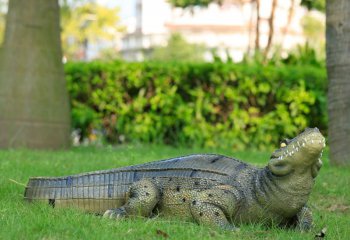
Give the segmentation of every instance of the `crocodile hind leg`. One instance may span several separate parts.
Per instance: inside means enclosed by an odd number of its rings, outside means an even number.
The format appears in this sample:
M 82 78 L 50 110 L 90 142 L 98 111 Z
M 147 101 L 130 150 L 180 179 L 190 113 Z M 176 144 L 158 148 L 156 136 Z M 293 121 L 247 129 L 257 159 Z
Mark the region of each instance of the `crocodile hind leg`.
M 239 200 L 235 191 L 232 187 L 219 186 L 217 187 L 199 192 L 197 196 L 193 200 L 190 206 L 192 216 L 198 223 L 208 225 L 217 226 L 223 229 L 228 230 L 239 230 L 235 226 L 230 223 L 228 219 L 231 219 L 237 208 Z
M 118 218 L 130 216 L 139 216 L 148 217 L 152 212 L 155 206 L 158 202 L 160 197 L 159 191 L 156 185 L 149 180 L 143 179 L 139 181 L 132 184 L 128 192 L 129 196 L 126 203 L 122 206 L 118 208 L 108 210 L 104 213 L 103 217 L 114 218 Z

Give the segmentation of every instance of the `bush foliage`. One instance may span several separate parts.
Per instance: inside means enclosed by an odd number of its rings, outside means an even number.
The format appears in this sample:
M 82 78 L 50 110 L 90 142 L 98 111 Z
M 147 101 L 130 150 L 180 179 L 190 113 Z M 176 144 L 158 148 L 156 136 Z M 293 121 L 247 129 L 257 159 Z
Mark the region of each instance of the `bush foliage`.
M 91 62 L 89 63 L 67 63 L 65 69 L 72 106 L 73 127 L 81 129 L 83 136 L 88 136 L 93 129 L 101 129 L 108 142 L 136 141 L 172 144 L 181 144 L 210 147 L 226 147 L 241 149 L 246 147 L 263 149 L 279 142 L 281 137 L 292 137 L 307 126 L 316 126 L 325 132 L 327 123 L 326 108 L 326 70 L 317 66 L 277 64 L 244 63 L 240 64 L 226 63 L 164 63 L 148 62 L 136 63 L 114 62 Z

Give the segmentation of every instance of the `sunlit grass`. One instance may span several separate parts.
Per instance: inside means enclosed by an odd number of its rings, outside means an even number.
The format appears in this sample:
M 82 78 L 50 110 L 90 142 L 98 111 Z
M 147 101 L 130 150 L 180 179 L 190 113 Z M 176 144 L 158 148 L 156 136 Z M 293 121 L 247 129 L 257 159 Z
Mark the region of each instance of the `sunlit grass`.
M 140 218 L 117 221 L 102 218 L 97 216 L 72 209 L 54 209 L 46 205 L 28 204 L 23 201 L 23 195 L 24 187 L 20 184 L 26 184 L 30 176 L 56 176 L 73 174 L 82 172 L 106 169 L 135 164 L 195 153 L 214 152 L 200 149 L 182 149 L 163 146 L 135 145 L 110 148 L 74 148 L 68 151 L 40 151 L 20 150 L 0 151 L 0 239 L 159 239 L 163 238 L 176 239 L 313 239 L 315 234 L 327 226 L 327 239 L 345 239 L 350 237 L 350 168 L 340 168 L 330 167 L 327 156 L 323 158 L 325 163 L 316 182 L 309 204 L 314 213 L 315 227 L 311 232 L 303 233 L 292 230 L 285 230 L 277 228 L 267 228 L 257 225 L 251 225 L 241 226 L 239 232 L 227 232 L 187 222 L 172 220 L 171 221 L 157 217 L 153 219 L 146 219 Z M 265 165 L 271 153 L 263 152 L 234 152 L 227 150 L 217 150 L 215 152 L 235 157 L 260 166 Z

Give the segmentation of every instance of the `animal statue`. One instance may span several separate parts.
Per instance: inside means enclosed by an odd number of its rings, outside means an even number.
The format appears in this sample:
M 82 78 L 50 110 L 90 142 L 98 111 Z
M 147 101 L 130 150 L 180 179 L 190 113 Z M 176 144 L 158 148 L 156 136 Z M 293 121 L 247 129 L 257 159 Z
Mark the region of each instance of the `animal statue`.
M 75 207 L 94 213 L 99 213 L 108 218 L 122 218 L 136 215 L 148 217 L 155 213 L 165 217 L 176 216 L 186 220 L 193 220 L 201 224 L 213 225 L 221 228 L 234 230 L 240 223 L 256 223 L 273 224 L 305 230 L 311 229 L 312 223 L 312 213 L 306 205 L 317 175 L 322 165 L 321 157 L 325 144 L 325 139 L 317 128 L 308 128 L 293 139 L 283 141 L 280 148 L 273 152 L 266 167 L 259 168 L 230 157 L 214 154 L 197 154 L 142 164 L 138 165 L 61 177 L 35 177 L 30 179 L 25 190 L 24 198 L 28 201 L 43 201 L 57 208 L 66 207 Z

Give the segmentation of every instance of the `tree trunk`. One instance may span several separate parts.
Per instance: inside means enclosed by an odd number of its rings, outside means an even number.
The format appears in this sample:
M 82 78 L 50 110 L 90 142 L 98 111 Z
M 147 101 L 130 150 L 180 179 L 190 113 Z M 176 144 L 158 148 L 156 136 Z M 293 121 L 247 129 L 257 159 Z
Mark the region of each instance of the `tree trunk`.
M 247 52 L 246 52 L 248 55 L 249 56 L 255 43 L 253 43 L 254 30 L 253 25 L 254 27 L 254 21 L 255 17 L 254 10 L 256 7 L 254 4 L 254 2 L 257 0 L 251 0 L 250 3 L 251 12 L 249 21 L 248 30 L 249 31 L 248 36 L 249 42 L 248 40 L 248 45 Z M 243 9 L 242 10 L 243 12 Z
M 331 163 L 338 165 L 350 164 L 350 85 L 350 0 L 327 0 L 326 11 L 326 38 L 327 42 L 326 46 L 327 50 L 327 66 L 329 82 L 328 98 L 329 124 L 329 135 L 330 157 Z
M 258 51 L 260 50 L 260 20 L 261 22 L 260 13 L 260 0 L 256 0 L 256 33 L 255 46 L 255 50 Z
M 281 43 L 282 49 L 284 45 L 284 42 L 288 33 L 290 25 L 291 24 L 294 13 L 294 10 L 295 0 L 291 0 L 291 4 L 289 9 L 288 12 L 287 23 L 283 31 L 282 35 L 282 39 Z
M 264 57 L 266 58 L 268 54 L 272 44 L 272 41 L 274 33 L 274 26 L 275 12 L 277 4 L 277 0 L 272 0 L 271 12 L 270 16 L 268 20 L 269 27 L 268 42 L 264 52 Z
M 0 59 L 0 148 L 10 148 L 21 147 L 54 149 L 68 147 L 70 138 L 70 116 L 68 96 L 64 76 L 60 38 L 59 13 L 58 0 L 10 0 L 4 43 Z

